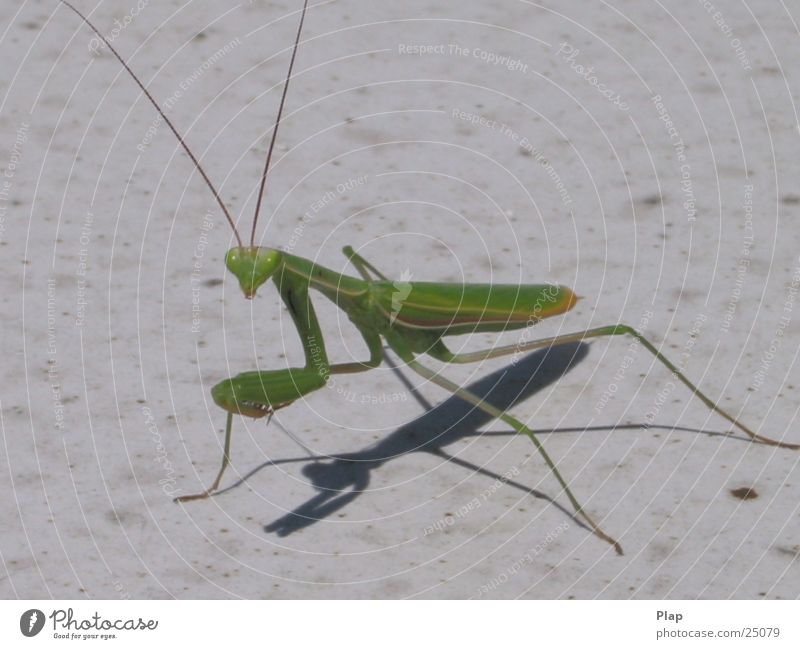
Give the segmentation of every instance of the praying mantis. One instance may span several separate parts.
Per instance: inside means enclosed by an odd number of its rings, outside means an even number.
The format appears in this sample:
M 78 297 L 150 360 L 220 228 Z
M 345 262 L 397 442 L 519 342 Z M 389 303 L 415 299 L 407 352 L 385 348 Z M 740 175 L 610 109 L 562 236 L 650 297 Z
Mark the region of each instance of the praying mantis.
M 348 245 L 342 251 L 357 272 L 358 277 L 343 275 L 304 258 L 276 248 L 255 245 L 257 226 L 274 148 L 309 2 L 304 0 L 294 45 L 260 182 L 249 245 L 245 245 L 228 208 L 195 155 L 155 99 L 103 34 L 70 1 L 60 0 L 86 23 L 111 51 L 167 124 L 203 179 L 229 223 L 237 244 L 225 255 L 225 265 L 236 278 L 245 298 L 253 300 L 261 286 L 271 279 L 290 316 L 302 344 L 305 363 L 299 367 L 278 370 L 244 372 L 217 384 L 210 390 L 214 403 L 227 413 L 223 453 L 220 469 L 210 487 L 201 493 L 175 498 L 182 503 L 204 499 L 217 493 L 230 459 L 234 415 L 262 419 L 323 388 L 332 375 L 365 372 L 382 365 L 384 344 L 411 370 L 490 416 L 501 420 L 531 441 L 560 486 L 574 512 L 573 517 L 622 555 L 622 547 L 613 537 L 604 532 L 584 508 L 535 433 L 519 419 L 489 403 L 418 360 L 423 354 L 446 364 L 470 363 L 598 338 L 626 336 L 635 339 L 706 406 L 757 442 L 797 451 L 800 445 L 768 438 L 754 432 L 698 389 L 671 361 L 633 327 L 617 323 L 571 333 L 464 353 L 453 353 L 443 340 L 449 336 L 478 333 L 499 333 L 527 328 L 542 320 L 564 314 L 573 309 L 580 298 L 567 286 L 548 284 L 487 284 L 392 281 Z M 323 332 L 312 301 L 313 292 L 321 294 L 345 313 L 366 344 L 369 358 L 359 361 L 333 363 L 328 356 Z

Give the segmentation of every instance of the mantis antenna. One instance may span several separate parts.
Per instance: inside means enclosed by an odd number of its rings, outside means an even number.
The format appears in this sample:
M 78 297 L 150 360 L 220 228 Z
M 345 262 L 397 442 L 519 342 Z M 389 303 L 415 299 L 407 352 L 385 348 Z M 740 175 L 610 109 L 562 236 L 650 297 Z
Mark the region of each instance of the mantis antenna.
M 212 193 L 231 227 L 240 248 L 245 247 L 232 217 L 222 198 L 197 158 L 186 143 L 184 139 L 142 82 L 108 40 L 83 13 L 67 0 L 58 0 L 71 10 L 96 34 L 109 49 L 139 87 L 175 136 Z M 303 7 L 299 26 L 282 95 L 261 181 L 251 235 L 250 246 L 254 245 L 255 231 L 277 133 L 285 101 L 307 8 L 308 0 L 305 0 Z
M 302 11 L 288 70 L 282 93 L 269 147 L 261 180 L 252 226 L 250 242 L 250 246 L 253 247 L 255 243 L 255 233 L 263 198 L 268 173 L 284 106 L 295 60 L 301 34 L 309 0 L 304 0 Z
M 94 25 L 89 19 L 67 0 L 58 0 L 79 16 L 87 26 L 91 28 L 110 50 L 140 88 L 148 99 L 171 130 L 189 157 L 211 191 L 222 210 L 233 231 L 240 248 L 243 247 L 243 243 L 230 213 L 217 190 L 198 160 L 175 127 L 151 94 L 126 62 L 106 38 Z

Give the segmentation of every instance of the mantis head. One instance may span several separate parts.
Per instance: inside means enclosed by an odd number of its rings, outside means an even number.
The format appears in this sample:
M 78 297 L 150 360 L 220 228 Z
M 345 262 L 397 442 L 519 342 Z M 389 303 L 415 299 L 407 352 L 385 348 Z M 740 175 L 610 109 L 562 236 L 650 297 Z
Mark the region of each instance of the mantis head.
M 282 260 L 281 252 L 272 248 L 253 246 L 249 247 L 234 247 L 227 252 L 225 262 L 228 269 L 235 275 L 246 298 L 251 299 L 255 296 L 258 288 L 274 274 Z

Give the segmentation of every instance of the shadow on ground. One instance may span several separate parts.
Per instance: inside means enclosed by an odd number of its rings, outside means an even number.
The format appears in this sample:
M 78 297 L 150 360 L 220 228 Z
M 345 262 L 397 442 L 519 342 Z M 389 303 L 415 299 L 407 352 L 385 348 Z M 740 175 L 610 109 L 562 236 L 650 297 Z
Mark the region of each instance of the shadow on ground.
M 358 451 L 345 454 L 332 459 L 304 458 L 309 463 L 301 470 L 318 493 L 288 514 L 265 526 L 265 531 L 287 536 L 335 513 L 360 496 L 369 486 L 372 472 L 394 458 L 416 452 L 430 453 L 495 480 L 499 479 L 536 497 L 552 501 L 549 497 L 528 487 L 448 454 L 444 449 L 454 442 L 481 434 L 479 430 L 492 421 L 491 416 L 453 395 L 434 407 L 412 390 L 411 385 L 399 369 L 394 368 L 400 378 L 428 411 L 422 416 L 397 429 L 379 442 Z M 499 409 L 506 410 L 530 397 L 558 380 L 587 355 L 588 345 L 580 343 L 535 352 L 471 384 L 467 388 Z M 276 464 L 271 461 L 256 470 Z
M 545 494 L 479 466 L 448 454 L 444 449 L 454 442 L 479 435 L 490 436 L 516 435 L 515 431 L 484 433 L 479 430 L 492 421 L 492 417 L 454 395 L 434 407 L 416 392 L 400 368 L 392 366 L 399 378 L 427 411 L 421 416 L 397 429 L 382 440 L 361 450 L 336 456 L 309 456 L 271 460 L 260 465 L 220 494 L 236 488 L 255 474 L 268 467 L 300 462 L 307 463 L 301 471 L 318 493 L 287 514 L 264 527 L 265 532 L 286 536 L 311 525 L 336 513 L 368 489 L 372 472 L 394 458 L 416 452 L 429 453 L 494 480 L 499 480 L 534 497 L 543 499 L 557 507 L 581 527 L 585 527 L 582 521 L 574 518 L 574 512 L 564 507 Z M 501 410 L 508 410 L 560 379 L 588 355 L 589 344 L 576 343 L 533 352 L 514 364 L 508 365 L 467 386 L 469 390 Z M 534 431 L 549 434 L 651 428 L 663 427 L 631 424 Z M 663 428 L 693 432 L 707 432 L 693 429 L 668 426 Z M 722 436 L 728 433 L 709 433 Z

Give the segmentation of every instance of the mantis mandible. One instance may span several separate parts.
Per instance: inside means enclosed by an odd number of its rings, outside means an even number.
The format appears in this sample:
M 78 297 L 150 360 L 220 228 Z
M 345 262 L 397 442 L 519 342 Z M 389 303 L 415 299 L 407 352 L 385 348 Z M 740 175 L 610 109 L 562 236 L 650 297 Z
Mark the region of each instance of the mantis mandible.
M 211 191 L 231 227 L 238 244 L 226 253 L 225 266 L 237 279 L 245 298 L 252 299 L 263 284 L 271 278 L 293 321 L 303 346 L 305 364 L 301 367 L 271 371 L 243 372 L 214 386 L 211 391 L 214 402 L 227 413 L 222 464 L 212 485 L 202 493 L 176 498 L 179 503 L 206 498 L 217 491 L 230 459 L 233 415 L 262 418 L 325 386 L 331 375 L 364 372 L 382 364 L 384 342 L 411 370 L 497 419 L 504 421 L 521 435 L 529 438 L 562 488 L 573 509 L 575 517 L 622 555 L 621 545 L 599 527 L 581 505 L 533 430 L 509 413 L 496 408 L 417 359 L 424 354 L 444 363 L 471 363 L 527 351 L 612 336 L 630 336 L 643 346 L 705 405 L 757 442 L 795 450 L 800 446 L 761 436 L 722 409 L 701 391 L 649 341 L 629 325 L 616 324 L 467 353 L 452 353 L 442 339 L 453 335 L 517 330 L 570 311 L 579 299 L 569 287 L 549 284 L 465 284 L 426 282 L 405 282 L 398 301 L 398 286 L 347 245 L 342 251 L 361 277 L 346 276 L 279 249 L 255 245 L 256 229 L 269 169 L 309 1 L 304 1 L 290 62 L 261 178 L 249 245 L 245 245 L 222 198 L 188 145 L 134 72 L 97 28 L 67 0 L 58 0 L 75 12 L 102 40 L 134 80 L 174 134 Z M 313 289 L 342 309 L 363 338 L 370 356 L 359 362 L 331 363 L 326 352 L 324 337 L 310 296 Z

